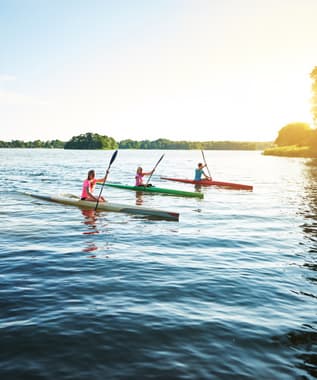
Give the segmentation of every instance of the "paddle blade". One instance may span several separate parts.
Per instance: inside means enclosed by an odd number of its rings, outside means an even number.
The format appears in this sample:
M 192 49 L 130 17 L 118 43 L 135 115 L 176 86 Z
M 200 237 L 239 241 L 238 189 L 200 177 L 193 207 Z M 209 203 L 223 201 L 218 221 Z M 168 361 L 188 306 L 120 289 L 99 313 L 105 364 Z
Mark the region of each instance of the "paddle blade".
M 115 160 L 118 153 L 118 150 L 116 150 L 113 154 L 112 156 L 109 164 L 109 169 L 110 167 Z
M 146 183 L 146 187 L 147 186 L 156 168 L 163 158 L 164 156 L 164 154 L 163 154 L 158 161 L 153 169 L 151 174 L 148 179 Z
M 160 163 L 163 158 L 165 154 L 163 154 L 158 161 L 156 165 L 156 166 Z
M 153 169 L 153 173 L 163 158 L 165 154 L 163 154 L 157 162 Z
M 108 172 L 118 153 L 118 150 L 116 150 L 113 154 L 110 160 L 108 168 L 106 173 L 105 176 L 104 180 L 102 184 L 98 198 L 96 203 L 95 210 L 96 211 L 98 207 L 99 203 L 99 200 L 101 196 L 103 189 L 105 183 L 108 175 Z

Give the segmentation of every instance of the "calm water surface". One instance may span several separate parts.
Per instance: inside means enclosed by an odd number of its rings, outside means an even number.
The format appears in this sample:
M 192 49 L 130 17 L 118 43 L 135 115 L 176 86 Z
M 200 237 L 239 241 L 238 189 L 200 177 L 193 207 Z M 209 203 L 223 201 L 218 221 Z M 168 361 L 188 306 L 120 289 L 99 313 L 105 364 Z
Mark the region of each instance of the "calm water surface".
M 245 379 L 317 379 L 317 163 L 310 160 L 266 157 L 257 152 L 205 151 L 213 179 L 254 185 L 254 192 L 203 187 L 204 200 L 153 194 L 142 194 L 105 187 L 103 193 L 109 201 L 164 209 L 180 213 L 180 222 L 156 221 L 120 213 L 100 212 L 96 214 L 71 207 L 33 199 L 22 193 L 29 191 L 45 194 L 72 193 L 79 195 L 88 170 L 94 168 L 102 178 L 113 151 L 81 151 L 10 149 L 0 149 L 2 196 L 0 234 L 0 379 Z M 166 155 L 150 181 L 157 186 L 194 191 L 194 186 L 160 180 L 160 175 L 192 178 L 194 169 L 201 158 L 201 151 L 119 151 L 108 180 L 132 184 L 136 167 L 142 165 L 145 170 L 151 170 L 161 155 Z

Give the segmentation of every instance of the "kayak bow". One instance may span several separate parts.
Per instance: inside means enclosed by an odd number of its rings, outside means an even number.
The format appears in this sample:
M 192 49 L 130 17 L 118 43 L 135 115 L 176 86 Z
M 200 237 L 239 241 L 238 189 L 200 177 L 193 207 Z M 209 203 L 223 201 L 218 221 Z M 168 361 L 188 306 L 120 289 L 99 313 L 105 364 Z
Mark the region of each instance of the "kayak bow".
M 145 192 L 156 193 L 160 193 L 168 195 L 180 196 L 191 197 L 203 198 L 204 197 L 203 193 L 199 192 L 192 192 L 175 189 L 161 188 L 153 186 L 133 186 L 120 184 L 112 183 L 105 183 L 105 186 L 122 189 L 129 190 Z
M 252 191 L 254 186 L 248 185 L 220 181 L 216 181 L 207 179 L 203 179 L 199 181 L 197 181 L 189 179 L 182 179 L 166 177 L 159 177 L 162 179 L 166 180 L 192 184 L 206 186 L 214 186 L 223 187 L 240 190 L 247 190 Z
M 175 221 L 179 221 L 179 213 L 149 208 L 141 206 L 128 205 L 115 203 L 105 202 L 99 202 L 98 211 L 102 211 L 121 212 L 135 215 L 139 215 L 146 216 L 159 219 L 163 219 Z M 96 202 L 81 200 L 78 196 L 71 194 L 62 194 L 54 196 L 50 196 L 31 193 L 23 193 L 26 195 L 39 199 L 58 203 L 66 205 L 70 205 L 75 206 L 86 209 L 95 209 Z

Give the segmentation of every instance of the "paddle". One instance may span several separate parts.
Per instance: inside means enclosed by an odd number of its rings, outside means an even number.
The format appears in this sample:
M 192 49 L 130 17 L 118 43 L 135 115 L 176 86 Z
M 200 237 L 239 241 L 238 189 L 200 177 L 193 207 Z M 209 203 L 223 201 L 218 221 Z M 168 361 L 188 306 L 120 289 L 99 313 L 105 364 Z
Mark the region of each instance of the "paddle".
M 107 169 L 105 177 L 103 182 L 101 188 L 97 201 L 95 208 L 95 212 L 96 211 L 98 206 L 100 197 L 101 197 L 102 191 L 108 175 L 109 171 L 109 170 L 117 155 L 118 151 L 117 149 L 113 154 L 110 161 L 109 165 Z
M 210 179 L 212 179 L 212 177 L 207 164 L 203 150 L 201 150 L 201 151 L 205 165 L 205 166 L 207 169 Z
M 151 174 L 148 179 L 145 185 L 145 187 L 147 186 L 150 180 L 150 179 L 152 176 L 156 168 L 163 158 L 164 156 L 164 154 L 163 154 L 158 161 L 153 169 Z

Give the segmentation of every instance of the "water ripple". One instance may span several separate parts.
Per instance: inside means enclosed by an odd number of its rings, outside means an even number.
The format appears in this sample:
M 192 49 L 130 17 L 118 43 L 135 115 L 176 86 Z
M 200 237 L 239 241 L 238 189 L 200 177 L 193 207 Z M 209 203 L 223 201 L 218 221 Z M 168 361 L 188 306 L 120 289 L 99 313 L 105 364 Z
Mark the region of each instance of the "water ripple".
M 312 380 L 316 378 L 317 282 L 316 230 L 317 192 L 317 172 L 313 164 L 307 165 L 305 160 L 292 160 L 263 156 L 258 152 L 230 152 L 208 151 L 207 160 L 222 165 L 214 175 L 220 179 L 254 184 L 254 192 L 232 191 L 213 188 L 202 189 L 204 200 L 153 195 L 136 197 L 132 192 L 105 189 L 106 196 L 114 202 L 136 205 L 140 200 L 144 206 L 174 210 L 181 215 L 179 222 L 155 221 L 124 214 L 102 212 L 94 213 L 42 201 L 31 200 L 22 193 L 33 190 L 50 195 L 56 191 L 79 193 L 83 176 L 92 167 L 103 174 L 105 152 L 90 152 L 83 164 L 83 152 L 56 150 L 0 150 L 0 158 L 5 164 L 0 177 L 12 189 L 5 205 L 0 209 L 0 359 L 0 375 L 4 380 L 47 379 L 207 379 Z M 111 168 L 111 179 L 127 183 L 141 161 L 146 168 L 153 164 L 153 151 L 119 151 L 123 164 Z M 171 151 L 164 170 L 172 176 L 190 176 L 197 160 L 197 151 Z M 158 187 L 174 187 L 159 179 L 159 173 L 152 178 Z M 181 184 L 174 185 L 178 188 L 186 188 Z

